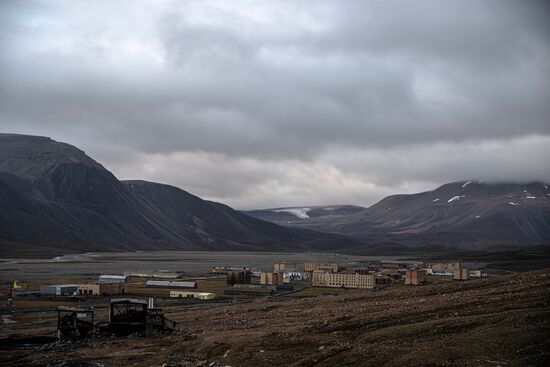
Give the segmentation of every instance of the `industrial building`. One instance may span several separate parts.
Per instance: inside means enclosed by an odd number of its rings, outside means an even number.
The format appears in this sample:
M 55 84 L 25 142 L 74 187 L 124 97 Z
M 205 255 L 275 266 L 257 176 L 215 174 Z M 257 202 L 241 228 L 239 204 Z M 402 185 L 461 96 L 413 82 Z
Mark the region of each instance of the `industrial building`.
M 78 288 L 78 284 L 64 284 L 62 285 L 48 285 L 40 286 L 40 293 L 43 294 L 47 294 L 59 296 L 70 296 L 77 292 Z
M 79 284 L 77 289 L 78 295 L 95 295 L 108 296 L 124 294 L 127 292 L 127 287 L 126 283 L 89 283 L 85 284 Z
M 57 309 L 58 314 L 57 323 L 57 335 L 58 339 L 72 339 L 85 338 L 92 334 L 94 327 L 94 322 L 95 310 L 88 308 L 83 308 L 59 306 Z
M 312 277 L 312 286 L 329 287 L 357 288 L 372 289 L 375 287 L 375 280 L 373 275 L 350 274 L 342 273 L 333 273 L 325 271 L 314 271 Z
M 470 279 L 470 273 L 469 269 L 460 268 L 455 270 L 454 271 L 454 280 L 466 280 Z
M 427 275 L 425 271 L 419 270 L 407 270 L 405 274 L 405 284 L 408 285 L 420 285 L 426 282 L 427 280 Z
M 127 282 L 127 276 L 123 275 L 101 275 L 98 280 L 98 283 L 123 283 Z
M 156 280 L 149 280 L 145 283 L 147 287 L 171 288 L 196 288 L 198 287 L 196 282 L 192 281 L 178 281 Z
M 260 272 L 260 284 L 263 285 L 275 285 L 282 284 L 283 282 L 283 273 L 279 272 L 262 272 L 264 271 Z
M 227 270 L 226 285 L 245 284 L 250 284 L 251 282 L 251 271 L 249 270 Z
M 340 267 L 338 263 L 330 262 L 332 263 L 305 263 L 304 266 L 304 270 L 309 272 L 320 271 L 328 271 L 333 273 L 337 273 L 340 269 Z
M 148 305 L 146 301 L 135 299 L 112 299 L 109 308 L 109 327 L 111 332 L 117 335 L 129 335 L 136 332 L 143 332 L 146 330 L 147 320 L 147 311 Z
M 215 293 L 201 292 L 179 291 L 170 291 L 170 297 L 185 298 L 194 298 L 204 300 L 210 300 L 215 298 Z

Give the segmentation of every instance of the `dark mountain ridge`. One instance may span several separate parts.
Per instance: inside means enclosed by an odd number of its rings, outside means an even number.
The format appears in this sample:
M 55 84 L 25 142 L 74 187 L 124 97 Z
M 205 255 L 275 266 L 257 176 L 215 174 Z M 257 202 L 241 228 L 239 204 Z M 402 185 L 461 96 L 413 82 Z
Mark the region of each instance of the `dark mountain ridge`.
M 43 254 L 91 251 L 114 251 L 172 249 L 195 250 L 282 250 L 289 251 L 338 248 L 353 241 L 341 235 L 318 233 L 313 231 L 288 228 L 247 216 L 224 205 L 203 200 L 175 187 L 143 181 L 120 182 L 116 177 L 101 165 L 73 146 L 44 137 L 9 134 L 0 134 L 0 241 L 2 252 L 8 257 L 11 252 Z

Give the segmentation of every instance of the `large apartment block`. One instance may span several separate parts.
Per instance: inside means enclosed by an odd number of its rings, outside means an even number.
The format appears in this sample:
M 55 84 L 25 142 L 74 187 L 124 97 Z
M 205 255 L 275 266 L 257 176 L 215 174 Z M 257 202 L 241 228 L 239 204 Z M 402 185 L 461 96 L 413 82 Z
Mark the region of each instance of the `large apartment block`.
M 313 271 L 312 280 L 312 286 L 331 287 L 356 288 L 362 288 L 371 289 L 375 287 L 375 280 L 373 275 L 354 274 L 338 273 L 332 273 L 324 271 Z
M 262 272 L 264 271 L 260 272 L 260 284 L 263 285 L 275 285 L 282 284 L 283 282 L 283 273 L 279 272 Z
M 338 263 L 321 263 L 323 264 L 315 263 L 305 263 L 304 266 L 304 270 L 309 272 L 320 271 L 328 271 L 334 273 L 338 272 L 340 268 Z

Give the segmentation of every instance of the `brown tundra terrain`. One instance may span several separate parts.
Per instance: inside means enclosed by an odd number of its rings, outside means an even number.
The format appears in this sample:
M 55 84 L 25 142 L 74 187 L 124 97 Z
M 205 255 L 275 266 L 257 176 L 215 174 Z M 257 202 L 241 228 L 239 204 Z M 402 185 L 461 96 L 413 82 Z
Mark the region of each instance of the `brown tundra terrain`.
M 56 343 L 41 345 L 2 345 L 1 366 L 282 366 L 550 366 L 550 269 L 541 270 L 462 282 L 454 281 L 440 281 L 417 287 L 398 284 L 379 291 L 354 291 L 310 288 L 287 296 L 257 299 L 251 302 L 211 307 L 200 305 L 186 308 L 166 307 L 167 316 L 186 325 L 187 330 L 157 338 L 135 337 L 99 337 L 80 343 Z M 34 328 L 18 330 L 19 335 L 55 331 Z M 6 338 L 10 333 L 5 324 L 1 336 Z

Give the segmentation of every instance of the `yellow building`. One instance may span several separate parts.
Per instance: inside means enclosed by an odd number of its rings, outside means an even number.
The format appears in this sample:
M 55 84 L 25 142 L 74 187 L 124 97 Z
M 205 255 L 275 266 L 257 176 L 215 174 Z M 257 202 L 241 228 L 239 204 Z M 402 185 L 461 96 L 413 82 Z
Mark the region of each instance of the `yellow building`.
M 342 273 L 332 273 L 324 271 L 314 271 L 312 275 L 312 286 L 327 287 L 357 288 L 372 289 L 375 287 L 375 280 L 373 275 L 352 274 Z
M 215 293 L 199 292 L 182 291 L 172 290 L 174 291 L 170 291 L 170 297 L 179 298 L 194 298 L 204 300 L 210 300 L 215 298 Z

